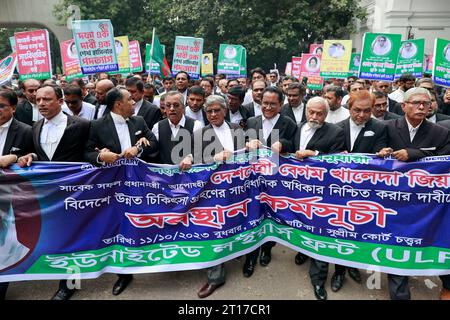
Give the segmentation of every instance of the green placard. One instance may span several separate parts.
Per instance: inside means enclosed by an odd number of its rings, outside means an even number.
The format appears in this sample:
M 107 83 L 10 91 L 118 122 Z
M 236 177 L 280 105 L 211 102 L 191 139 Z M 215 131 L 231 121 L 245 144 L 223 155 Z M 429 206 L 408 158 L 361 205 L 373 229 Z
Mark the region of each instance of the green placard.
M 395 78 L 397 79 L 401 77 L 401 75 L 406 73 L 411 74 L 417 78 L 421 78 L 423 75 L 424 51 L 425 51 L 425 39 L 418 39 L 414 40 L 410 40 L 402 41 L 398 56 Z
M 447 87 L 450 87 L 450 40 L 442 39 L 436 39 L 435 42 L 434 60 L 433 71 L 433 79 L 435 84 Z

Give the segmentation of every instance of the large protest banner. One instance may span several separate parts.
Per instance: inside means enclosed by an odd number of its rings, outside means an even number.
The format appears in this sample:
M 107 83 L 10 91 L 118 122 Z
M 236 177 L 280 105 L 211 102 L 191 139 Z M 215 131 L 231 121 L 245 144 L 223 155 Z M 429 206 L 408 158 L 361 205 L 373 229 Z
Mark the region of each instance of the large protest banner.
M 450 166 L 449 157 L 435 157 L 416 162 L 401 162 L 360 154 L 321 155 L 300 161 L 290 158 L 279 158 L 268 150 L 261 150 L 260 154 L 236 154 L 231 163 L 195 166 L 187 172 L 180 172 L 177 166 L 159 166 L 147 164 L 139 160 L 122 160 L 101 169 L 88 164 L 38 163 L 23 169 L 16 167 L 1 171 L 0 205 L 2 224 L 0 250 L 0 281 L 70 278 L 75 271 L 82 278 L 95 278 L 105 272 L 124 273 L 143 273 L 206 268 L 248 253 L 267 241 L 275 241 L 320 260 L 343 265 L 403 275 L 433 275 L 450 274 L 450 205 Z
M 425 49 L 425 39 L 417 39 L 413 40 L 402 41 L 398 56 L 396 68 L 395 79 L 400 78 L 402 74 L 411 74 L 417 78 L 421 78 L 423 75 L 424 55 Z
M 142 60 L 139 41 L 134 40 L 136 41 L 130 41 L 129 44 L 130 67 L 130 72 L 134 73 L 137 72 L 142 72 L 143 69 Z
M 101 72 L 107 72 L 118 71 L 119 67 L 115 50 L 115 44 L 113 27 L 110 20 L 102 19 L 104 20 L 76 20 L 72 21 L 73 37 L 75 41 L 81 67 L 83 74 L 93 74 Z
M 214 74 L 213 59 L 213 55 L 212 53 L 202 54 L 201 74 L 203 76 L 209 75 L 213 75 Z
M 108 72 L 111 74 L 128 74 L 130 71 L 130 57 L 129 44 L 129 40 L 128 36 L 122 36 L 118 37 L 114 37 L 115 50 L 119 67 L 119 70 L 115 72 Z
M 302 58 L 300 57 L 292 57 L 292 66 L 291 73 L 292 71 L 292 76 L 300 80 L 301 82 L 300 75 L 301 77 L 301 72 Z
M 302 59 L 301 76 L 302 78 L 307 77 L 308 79 L 307 83 L 307 87 L 312 90 L 321 90 L 323 86 L 323 79 L 320 75 L 321 55 L 315 54 L 303 54 Z
M 361 54 L 359 53 L 353 53 L 351 56 L 349 70 L 348 76 L 354 76 L 358 77 L 360 64 L 361 62 Z
M 18 62 L 17 66 L 20 76 L 20 80 L 24 80 L 32 78 L 37 80 L 44 79 L 48 79 L 52 77 L 51 56 L 50 52 L 49 35 L 47 30 L 35 30 L 33 31 L 29 31 L 19 32 L 14 34 L 16 46 L 16 50 L 18 57 Z
M 325 40 L 323 46 L 322 60 L 321 64 L 320 75 L 325 78 L 348 78 L 349 66 L 351 57 L 352 49 L 352 40 Z
M 364 33 L 363 42 L 363 48 L 359 73 L 359 78 L 371 80 L 377 80 L 394 81 L 397 60 L 401 43 L 401 34 Z
M 83 77 L 83 73 L 81 71 L 80 63 L 79 63 L 77 50 L 76 45 L 73 39 L 61 42 L 60 46 L 62 61 L 63 71 L 66 76 L 68 82 L 69 81 L 75 78 L 79 78 Z
M 450 87 L 450 40 L 441 39 L 437 38 L 435 41 L 434 54 L 433 77 L 435 84 L 441 86 Z
M 1 60 L 0 61 L 0 85 L 1 85 L 11 80 L 12 77 L 16 66 L 17 64 L 17 54 L 18 53 L 14 52 L 12 54 L 8 56 Z
M 198 79 L 200 75 L 201 62 L 201 58 L 203 53 L 203 42 L 204 42 L 202 38 L 187 37 L 181 36 L 176 36 L 174 48 L 173 60 L 172 67 L 172 75 L 175 76 L 179 71 L 183 71 L 187 72 L 192 79 Z

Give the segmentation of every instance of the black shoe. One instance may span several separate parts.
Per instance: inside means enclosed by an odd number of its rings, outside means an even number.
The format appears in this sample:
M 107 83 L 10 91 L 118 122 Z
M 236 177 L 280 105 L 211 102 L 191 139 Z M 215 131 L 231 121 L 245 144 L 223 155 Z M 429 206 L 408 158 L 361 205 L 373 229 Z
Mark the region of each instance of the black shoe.
M 112 293 L 116 296 L 123 292 L 131 281 L 132 281 L 133 277 L 120 277 L 116 282 L 113 287 Z
M 314 287 L 314 291 L 315 297 L 319 300 L 326 300 L 327 298 L 327 293 L 324 287 L 325 286 L 321 286 L 317 285 L 315 286 Z
M 268 265 L 270 263 L 271 259 L 271 250 L 261 250 L 260 261 L 260 265 L 264 267 Z
M 73 295 L 76 291 L 76 289 L 59 289 L 54 295 L 51 299 L 52 300 L 69 300 Z
M 354 268 L 352 268 L 348 267 L 347 270 L 349 274 L 349 275 L 352 279 L 358 283 L 361 283 L 362 279 L 361 280 L 361 275 L 358 269 Z
M 338 274 L 334 273 L 331 280 L 331 288 L 333 292 L 337 292 L 338 291 L 342 288 L 345 276 L 346 275 Z
M 295 257 L 295 262 L 297 265 L 301 265 L 307 261 L 308 260 L 308 256 L 304 255 L 303 253 L 299 252 Z
M 247 278 L 251 277 L 254 271 L 256 263 L 253 261 L 249 259 L 246 259 L 245 264 L 244 262 L 243 273 L 244 277 L 248 277 Z

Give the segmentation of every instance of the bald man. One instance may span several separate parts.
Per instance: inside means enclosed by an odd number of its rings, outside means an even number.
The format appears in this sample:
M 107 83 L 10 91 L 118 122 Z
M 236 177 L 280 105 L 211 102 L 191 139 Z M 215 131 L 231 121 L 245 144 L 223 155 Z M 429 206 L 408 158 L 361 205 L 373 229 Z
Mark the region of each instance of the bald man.
M 106 95 L 113 87 L 114 89 L 114 85 L 112 81 L 107 79 L 103 79 L 105 80 L 100 80 L 97 84 L 95 88 L 95 96 L 97 100 L 97 104 L 95 112 L 94 119 L 99 119 L 110 112 L 110 110 L 106 108 Z
M 18 103 L 14 116 L 17 120 L 23 123 L 27 124 L 31 126 L 34 123 L 43 118 L 40 114 L 38 108 L 36 104 L 36 93 L 40 86 L 40 82 L 34 79 L 26 79 L 23 84 L 23 92 L 27 99 Z

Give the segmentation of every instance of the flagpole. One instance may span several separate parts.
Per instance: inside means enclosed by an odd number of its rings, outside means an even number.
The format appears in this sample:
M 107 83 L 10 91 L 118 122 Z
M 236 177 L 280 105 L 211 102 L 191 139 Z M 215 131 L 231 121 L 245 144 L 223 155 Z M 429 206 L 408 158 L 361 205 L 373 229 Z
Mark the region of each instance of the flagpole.
M 149 77 L 151 80 L 152 63 L 152 58 L 154 49 L 154 45 L 155 35 L 156 28 L 153 28 L 152 37 L 152 41 L 150 54 L 150 58 L 149 73 Z

